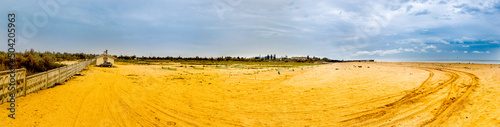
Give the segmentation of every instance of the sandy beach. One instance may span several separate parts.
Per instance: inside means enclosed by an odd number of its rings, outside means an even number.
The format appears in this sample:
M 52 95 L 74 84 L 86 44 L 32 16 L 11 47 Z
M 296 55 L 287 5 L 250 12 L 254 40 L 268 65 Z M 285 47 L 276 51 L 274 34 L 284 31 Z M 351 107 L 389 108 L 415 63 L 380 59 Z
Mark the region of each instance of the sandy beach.
M 500 126 L 500 77 L 500 65 L 490 64 L 417 63 L 393 62 L 358 62 L 336 63 L 310 66 L 251 69 L 243 68 L 218 68 L 211 66 L 194 65 L 195 67 L 181 67 L 177 64 L 159 65 L 136 65 L 118 62 L 115 68 L 88 67 L 82 71 L 83 76 L 76 76 L 61 85 L 17 98 L 16 120 L 7 117 L 8 110 L 0 110 L 4 117 L 0 117 L 0 126 Z M 3 103 L 0 108 L 4 109 L 8 108 L 8 103 Z M 177 70 L 162 69 L 162 67 L 176 68 Z

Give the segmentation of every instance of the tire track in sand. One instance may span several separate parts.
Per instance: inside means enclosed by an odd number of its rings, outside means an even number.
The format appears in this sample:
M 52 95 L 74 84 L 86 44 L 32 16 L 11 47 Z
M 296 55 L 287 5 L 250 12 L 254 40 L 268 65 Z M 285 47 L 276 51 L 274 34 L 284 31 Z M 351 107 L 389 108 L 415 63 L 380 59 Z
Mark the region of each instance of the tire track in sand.
M 388 126 L 392 125 L 413 126 L 422 126 L 437 123 L 443 123 L 452 113 L 450 112 L 458 111 L 458 108 L 465 105 L 464 103 L 468 97 L 478 86 L 479 78 L 473 74 L 466 72 L 450 69 L 428 68 L 422 68 L 430 73 L 428 78 L 418 87 L 408 92 L 396 101 L 365 111 L 360 112 L 343 116 L 344 120 L 339 123 L 350 126 Z M 369 102 L 377 103 L 375 102 L 401 97 L 392 95 L 388 97 L 376 98 L 364 102 L 356 103 L 358 104 L 365 104 Z M 361 107 L 364 105 L 351 105 L 354 107 Z M 448 78 L 439 78 L 444 76 Z
M 76 114 L 76 116 L 73 123 L 73 126 L 76 126 L 80 115 L 81 113 L 81 111 L 83 107 L 84 103 L 87 99 L 87 98 L 90 94 L 91 93 L 97 90 L 95 89 L 88 89 L 83 98 L 80 102 L 80 104 L 78 110 Z

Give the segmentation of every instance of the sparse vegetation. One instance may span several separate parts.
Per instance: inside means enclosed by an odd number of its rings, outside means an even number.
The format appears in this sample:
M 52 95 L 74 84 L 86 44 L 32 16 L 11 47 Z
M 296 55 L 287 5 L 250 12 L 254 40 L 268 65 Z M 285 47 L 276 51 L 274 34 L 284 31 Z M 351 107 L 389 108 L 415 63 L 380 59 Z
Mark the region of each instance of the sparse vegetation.
M 227 67 L 216 67 L 216 69 L 227 69 Z
M 85 59 L 90 59 L 94 58 L 95 55 L 89 54 L 77 53 L 43 52 L 38 52 L 33 49 L 32 49 L 28 51 L 23 52 L 25 53 L 20 52 L 16 52 L 15 55 L 15 59 L 16 63 L 15 68 L 26 68 L 27 70 L 27 74 L 30 75 L 40 72 L 42 72 L 60 67 L 65 66 L 56 62 L 63 61 L 71 61 Z M 0 71 L 7 70 L 9 69 L 9 62 L 8 53 L 0 51 Z
M 162 67 L 162 69 L 173 70 L 175 70 L 176 72 L 177 68 L 164 67 Z
M 231 68 L 244 68 L 244 66 L 234 66 Z
M 193 67 L 193 69 L 202 70 L 204 70 L 204 68 Z
M 311 67 L 322 64 L 325 62 L 373 62 L 373 60 L 332 60 L 327 58 L 309 57 L 310 56 L 304 57 L 284 57 L 278 58 L 275 53 L 274 55 L 268 55 L 261 57 L 252 57 L 248 58 L 244 57 L 230 57 L 232 56 L 213 57 L 207 58 L 209 57 L 171 57 L 173 56 L 161 57 L 155 56 L 149 57 L 141 56 L 143 57 L 138 57 L 134 55 L 132 56 L 127 56 L 119 55 L 121 56 L 111 55 L 118 58 L 118 59 L 114 61 L 121 62 L 125 62 L 137 64 L 145 64 L 149 65 L 153 64 L 176 63 L 180 63 L 186 65 L 236 65 L 234 64 L 243 65 L 258 65 L 263 67 L 280 66 L 296 67 L 297 66 L 307 66 L 311 65 Z

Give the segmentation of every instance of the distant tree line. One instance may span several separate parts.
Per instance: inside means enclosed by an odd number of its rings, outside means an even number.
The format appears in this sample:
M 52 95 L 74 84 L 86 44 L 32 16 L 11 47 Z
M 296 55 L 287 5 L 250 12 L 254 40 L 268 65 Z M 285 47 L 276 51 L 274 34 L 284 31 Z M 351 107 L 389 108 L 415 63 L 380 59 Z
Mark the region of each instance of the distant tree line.
M 308 57 L 294 57 L 288 58 L 287 56 L 278 58 L 275 54 L 268 54 L 270 55 L 263 56 L 249 57 L 251 58 L 241 57 L 237 56 L 237 57 L 230 56 L 210 57 L 198 57 L 200 56 L 192 57 L 182 57 L 180 56 L 176 57 L 172 56 L 161 57 L 157 56 L 148 56 L 150 57 L 144 56 L 138 57 L 134 55 L 132 56 L 126 56 L 122 55 L 118 56 L 114 55 L 114 57 L 116 57 L 120 60 L 163 60 L 180 61 L 197 60 L 206 61 L 210 61 L 214 62 L 219 61 L 238 61 L 259 62 L 291 62 L 308 63 L 329 62 L 336 62 L 339 60 L 331 60 L 327 58 L 312 57 L 306 56 Z
M 69 53 L 63 52 L 65 53 L 55 52 L 38 52 L 33 49 L 32 49 L 28 51 L 23 52 L 25 53 L 20 52 L 16 52 L 15 55 L 15 62 L 16 60 L 15 68 L 26 68 L 27 70 L 28 75 L 49 70 L 60 67 L 65 65 L 63 65 L 56 62 L 63 61 L 71 61 L 83 59 L 91 59 L 95 57 L 95 54 L 73 53 Z M 0 51 L 0 70 L 9 70 L 9 62 L 10 60 L 8 56 L 8 53 Z

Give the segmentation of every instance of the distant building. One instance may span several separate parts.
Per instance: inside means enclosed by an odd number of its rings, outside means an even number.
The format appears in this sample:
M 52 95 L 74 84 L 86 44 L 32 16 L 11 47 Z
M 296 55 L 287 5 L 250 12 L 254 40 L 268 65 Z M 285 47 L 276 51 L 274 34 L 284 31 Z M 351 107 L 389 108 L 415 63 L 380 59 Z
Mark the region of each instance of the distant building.
M 113 67 L 114 65 L 114 59 L 116 59 L 116 58 L 107 54 L 107 50 L 101 55 L 96 57 L 97 61 L 96 59 L 96 66 L 103 67 Z

